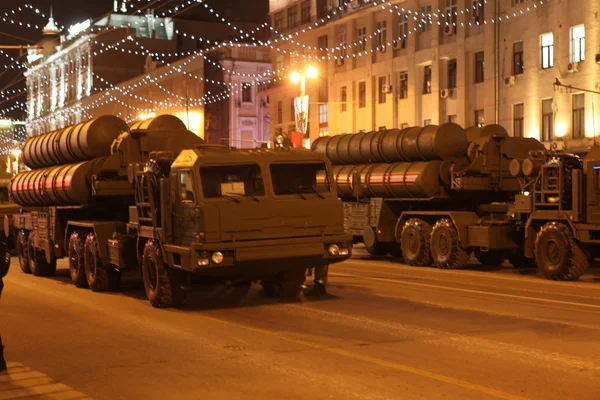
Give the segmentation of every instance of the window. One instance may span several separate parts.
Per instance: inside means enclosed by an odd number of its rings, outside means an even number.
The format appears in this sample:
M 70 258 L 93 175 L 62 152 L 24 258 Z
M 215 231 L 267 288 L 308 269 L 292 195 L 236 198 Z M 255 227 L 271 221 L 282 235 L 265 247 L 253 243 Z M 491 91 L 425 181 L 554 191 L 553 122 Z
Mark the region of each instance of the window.
M 377 43 L 377 47 L 381 48 L 385 48 L 387 44 L 387 22 L 388 21 L 384 20 L 382 21 L 378 21 L 377 24 L 377 31 L 376 35 Z
M 398 32 L 397 36 L 401 41 L 401 48 L 405 48 L 406 42 L 406 40 L 409 34 L 409 28 L 408 21 L 409 19 L 408 14 L 401 14 L 399 15 L 398 24 Z
M 457 115 L 448 115 L 447 119 L 448 123 L 456 123 L 457 117 Z
M 183 203 L 192 203 L 195 201 L 194 184 L 193 176 L 190 170 L 185 172 L 178 173 L 179 188 L 179 192 Z
M 484 7 L 485 1 L 481 0 L 472 0 L 472 16 L 476 23 L 479 23 L 484 21 Z
M 298 7 L 294 6 L 289 8 L 287 12 L 288 20 L 288 29 L 290 29 L 296 27 L 297 23 L 297 8 Z
M 585 60 L 585 29 L 584 25 L 580 25 L 571 28 L 571 62 L 580 62 Z
M 276 58 L 276 63 L 275 67 L 276 69 L 275 73 L 278 77 L 281 74 L 285 66 L 285 56 L 283 55 L 278 55 Z
M 342 87 L 341 88 L 340 96 L 341 106 L 341 112 L 343 112 L 347 111 L 347 88 L 348 87 L 344 86 Z
M 328 123 L 328 104 L 320 104 L 319 107 L 319 124 L 322 125 L 327 125 Z
M 553 108 L 553 99 L 546 99 L 542 101 L 542 141 L 549 141 L 553 140 L 554 113 Z
M 366 51 L 366 45 L 367 47 L 366 40 L 366 27 L 362 26 L 357 29 L 357 36 L 358 44 L 357 49 L 359 52 Z
M 280 124 L 283 122 L 283 118 L 282 101 L 279 101 L 277 104 L 277 123 Z
M 541 64 L 543 69 L 545 69 L 553 67 L 554 49 L 554 42 L 553 33 L 549 33 L 541 36 Z
M 317 195 L 317 194 L 330 192 L 330 184 L 326 166 L 324 163 L 275 163 L 270 165 L 270 170 L 273 187 L 274 195 L 293 195 L 307 199 L 304 195 L 309 194 Z
M 252 87 L 248 85 L 247 85 L 243 87 L 242 92 L 242 102 L 247 103 L 252 103 Z
M 384 76 L 380 77 L 378 77 L 378 104 L 382 104 L 386 103 L 387 83 L 387 78 Z
M 228 198 L 238 202 L 241 200 L 237 197 L 264 196 L 264 186 L 261 171 L 258 164 L 244 164 L 240 165 L 204 166 L 200 168 L 200 174 L 204 198 Z
M 306 0 L 301 3 L 301 24 L 305 24 L 310 22 L 310 0 Z
M 445 24 L 451 26 L 454 33 L 456 33 L 457 29 L 457 0 L 446 0 L 445 20 Z
M 274 21 L 274 28 L 276 31 L 280 31 L 284 29 L 284 13 L 283 11 L 275 14 Z
M 327 58 L 328 56 L 327 48 L 328 44 L 328 37 L 326 36 L 321 36 L 317 38 L 319 39 L 318 40 L 319 56 L 322 58 Z
M 513 75 L 523 74 L 524 70 L 523 57 L 523 42 L 521 41 L 513 44 Z
M 432 22 L 431 16 L 432 12 L 432 8 L 431 4 L 426 6 L 421 6 L 421 13 L 422 17 L 421 22 L 421 32 L 424 33 L 428 32 L 431 30 Z
M 448 89 L 452 89 L 456 88 L 457 68 L 457 59 L 453 59 L 448 61 Z
M 347 54 L 346 43 L 346 35 L 345 28 L 342 26 L 340 29 L 338 36 L 339 42 L 339 51 L 338 55 L 340 63 L 340 65 L 344 64 L 344 60 L 345 60 Z
M 399 75 L 399 80 L 398 89 L 399 97 L 400 99 L 404 99 L 408 98 L 408 72 L 400 72 Z
M 480 127 L 484 126 L 485 122 L 484 117 L 484 110 L 480 109 L 477 110 L 476 109 L 474 113 L 475 117 L 475 125 L 479 126 Z
M 431 119 L 425 119 L 423 125 L 424 126 L 426 127 L 427 126 L 431 125 Z
M 432 67 L 429 65 L 424 67 L 423 82 L 423 94 L 427 94 L 431 93 L 431 87 L 432 71 Z
M 484 80 L 484 52 L 477 52 L 475 55 L 475 83 L 482 83 Z
M 362 108 L 366 107 L 366 82 L 363 81 L 358 83 L 358 108 Z
M 585 98 L 583 93 L 578 94 L 573 94 L 572 99 L 572 122 L 573 138 L 583 138 L 585 135 L 584 127 L 585 107 Z
M 518 104 L 513 104 L 513 137 L 523 137 L 524 123 L 524 103 Z

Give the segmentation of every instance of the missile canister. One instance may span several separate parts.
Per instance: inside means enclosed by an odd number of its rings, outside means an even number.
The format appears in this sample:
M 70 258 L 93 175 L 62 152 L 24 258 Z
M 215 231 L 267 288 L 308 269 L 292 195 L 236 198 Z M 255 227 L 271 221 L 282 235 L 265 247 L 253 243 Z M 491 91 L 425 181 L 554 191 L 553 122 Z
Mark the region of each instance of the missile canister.
M 118 117 L 106 115 L 98 118 L 52 132 L 30 138 L 25 143 L 22 154 L 23 163 L 33 169 L 78 162 L 110 155 L 111 145 L 116 138 L 123 132 L 129 131 L 128 125 Z

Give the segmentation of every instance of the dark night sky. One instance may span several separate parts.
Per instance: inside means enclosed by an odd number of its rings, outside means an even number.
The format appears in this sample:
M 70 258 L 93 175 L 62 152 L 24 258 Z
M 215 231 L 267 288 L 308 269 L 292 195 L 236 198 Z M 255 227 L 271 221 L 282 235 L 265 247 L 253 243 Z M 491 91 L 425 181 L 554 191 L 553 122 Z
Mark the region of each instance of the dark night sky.
M 40 9 L 44 14 L 49 15 L 51 4 L 53 8 L 53 13 L 57 24 L 67 27 L 75 23 L 83 21 L 89 18 L 95 19 L 111 11 L 113 7 L 113 0 L 0 0 L 0 16 L 25 4 L 29 4 Z M 267 20 L 268 10 L 268 0 L 206 0 L 205 2 L 230 21 L 255 21 L 257 25 Z M 31 44 L 41 38 L 41 32 L 35 29 L 20 27 L 0 20 L 0 45 L 18 45 Z M 194 7 L 190 7 L 187 12 L 177 16 L 177 18 L 216 21 L 215 17 L 203 8 L 203 3 Z M 43 27 L 48 21 L 30 10 L 26 10 L 20 13 L 10 15 L 12 19 L 38 25 Z M 22 73 L 12 70 L 7 70 L 0 68 L 0 93 L 9 84 L 22 77 Z M 157 13 L 171 9 L 177 5 L 181 5 L 184 0 L 157 0 L 154 8 Z M 129 0 L 128 2 L 138 6 L 148 4 L 148 0 Z M 10 86 L 10 90 L 24 87 L 24 79 L 17 84 Z M 0 110 L 15 103 L 13 102 L 3 102 L 0 98 Z M 0 55 L 0 65 L 6 65 L 10 60 L 4 56 Z M 14 118 L 24 118 L 18 113 L 11 113 L 10 116 Z M 9 53 L 15 58 L 18 54 L 16 50 Z M 10 37 L 4 34 L 18 36 L 23 39 L 18 39 Z M 21 95 L 17 100 L 24 101 L 25 96 Z

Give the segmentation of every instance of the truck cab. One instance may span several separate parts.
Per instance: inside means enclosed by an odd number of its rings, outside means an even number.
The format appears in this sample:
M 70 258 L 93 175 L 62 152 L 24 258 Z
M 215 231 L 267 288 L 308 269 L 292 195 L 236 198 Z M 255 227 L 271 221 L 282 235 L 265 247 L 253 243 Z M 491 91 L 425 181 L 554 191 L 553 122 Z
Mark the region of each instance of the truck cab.
M 165 275 L 172 275 L 164 282 L 178 279 L 188 283 L 192 276 L 243 281 L 259 280 L 268 295 L 290 297 L 298 295 L 304 282 L 307 270 L 314 270 L 316 290 L 324 292 L 328 265 L 345 260 L 351 256 L 352 238 L 344 233 L 342 207 L 338 198 L 330 162 L 322 155 L 303 149 L 263 149 L 241 150 L 212 145 L 200 145 L 194 148 L 182 151 L 166 169 L 167 157 L 162 160 L 163 169 L 138 166 L 136 187 L 140 188 L 133 220 L 129 223 L 130 231 L 136 231 L 145 248 L 141 253 L 144 282 L 149 298 L 160 299 L 159 269 L 163 269 Z M 154 164 L 161 165 L 161 155 L 157 154 Z

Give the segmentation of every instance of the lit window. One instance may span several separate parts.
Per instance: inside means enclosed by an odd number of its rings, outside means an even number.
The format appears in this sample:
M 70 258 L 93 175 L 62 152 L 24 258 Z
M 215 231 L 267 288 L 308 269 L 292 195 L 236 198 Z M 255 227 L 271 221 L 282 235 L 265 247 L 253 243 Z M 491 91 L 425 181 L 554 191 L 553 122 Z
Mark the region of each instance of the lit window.
M 383 48 L 386 46 L 387 42 L 387 31 L 386 26 L 387 24 L 385 20 L 381 21 L 377 21 L 377 29 L 378 31 L 376 36 L 377 40 L 377 45 L 379 48 Z
M 553 130 L 554 124 L 554 120 L 553 99 L 546 99 L 542 101 L 542 141 L 549 141 L 553 140 L 554 134 Z
M 328 122 L 328 105 L 326 104 L 320 104 L 319 107 L 319 123 L 320 125 L 329 123 Z
M 475 113 L 475 125 L 479 126 L 480 127 L 484 126 L 485 122 L 484 117 L 484 110 L 482 109 L 478 109 L 480 110 L 475 110 L 474 115 Z
M 553 67 L 554 51 L 554 42 L 553 33 L 549 33 L 541 36 L 541 58 L 542 68 L 544 69 Z
M 366 82 L 363 81 L 358 83 L 358 108 L 362 108 L 366 107 Z
M 426 6 L 422 6 L 421 9 L 422 18 L 421 21 L 421 32 L 423 33 L 428 32 L 431 30 L 432 22 L 431 16 L 432 12 L 432 7 L 433 6 L 430 5 Z
M 400 99 L 404 99 L 408 98 L 408 72 L 400 72 L 399 75 L 398 93 Z
M 424 69 L 423 90 L 423 94 L 427 94 L 431 93 L 432 75 L 432 67 L 430 66 L 425 66 Z
M 357 30 L 357 36 L 358 44 L 357 49 L 359 52 L 366 51 L 366 27 L 362 26 L 364 27 L 359 27 Z
M 583 92 L 578 94 L 573 94 L 572 99 L 572 124 L 573 138 L 583 138 L 585 134 L 584 133 L 585 101 L 585 98 Z
M 513 44 L 513 75 L 518 75 L 524 73 L 523 52 L 523 42 L 521 41 Z
M 513 137 L 523 137 L 524 125 L 524 103 L 518 104 L 513 104 Z
M 584 25 L 580 25 L 571 28 L 571 62 L 579 62 L 585 60 L 585 29 Z

